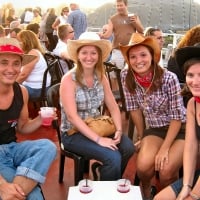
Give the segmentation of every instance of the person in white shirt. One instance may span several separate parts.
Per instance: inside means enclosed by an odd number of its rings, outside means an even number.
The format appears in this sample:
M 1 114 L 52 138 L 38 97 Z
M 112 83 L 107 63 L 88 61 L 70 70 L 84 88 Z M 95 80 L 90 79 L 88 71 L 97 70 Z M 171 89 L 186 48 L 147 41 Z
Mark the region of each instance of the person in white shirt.
M 66 73 L 68 71 L 69 67 L 66 62 L 65 60 L 69 60 L 69 57 L 67 49 L 67 42 L 69 39 L 72 40 L 74 39 L 74 31 L 71 25 L 70 24 L 66 24 L 64 25 L 60 25 L 57 32 L 58 36 L 59 39 L 57 44 L 54 50 L 53 49 L 53 54 L 60 57 L 61 58 L 60 60 L 64 73 Z

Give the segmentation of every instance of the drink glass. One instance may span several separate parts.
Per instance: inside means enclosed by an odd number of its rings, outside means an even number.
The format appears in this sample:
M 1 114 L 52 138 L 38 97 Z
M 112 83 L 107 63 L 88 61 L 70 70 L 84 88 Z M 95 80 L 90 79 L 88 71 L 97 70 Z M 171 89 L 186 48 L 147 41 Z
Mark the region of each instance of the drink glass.
M 41 107 L 40 109 L 42 121 L 42 125 L 45 126 L 50 126 L 52 122 L 53 118 L 53 116 L 55 108 L 53 107 Z
M 80 181 L 78 185 L 79 187 L 79 191 L 82 193 L 86 194 L 92 192 L 93 188 L 93 186 L 92 181 L 87 179 L 84 179 Z
M 126 179 L 119 179 L 117 182 L 117 191 L 121 193 L 126 193 L 130 191 L 130 184 L 131 186 L 130 180 Z

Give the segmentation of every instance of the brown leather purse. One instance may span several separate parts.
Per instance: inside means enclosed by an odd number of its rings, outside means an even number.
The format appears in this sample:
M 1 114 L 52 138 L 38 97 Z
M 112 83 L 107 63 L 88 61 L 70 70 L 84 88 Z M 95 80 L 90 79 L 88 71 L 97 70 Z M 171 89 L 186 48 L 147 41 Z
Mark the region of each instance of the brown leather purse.
M 96 133 L 100 136 L 103 137 L 109 136 L 115 133 L 116 129 L 116 128 L 113 121 L 111 117 L 103 115 L 96 118 L 90 117 L 84 120 L 85 123 Z M 75 127 L 67 131 L 68 135 L 71 135 L 77 132 L 77 130 Z

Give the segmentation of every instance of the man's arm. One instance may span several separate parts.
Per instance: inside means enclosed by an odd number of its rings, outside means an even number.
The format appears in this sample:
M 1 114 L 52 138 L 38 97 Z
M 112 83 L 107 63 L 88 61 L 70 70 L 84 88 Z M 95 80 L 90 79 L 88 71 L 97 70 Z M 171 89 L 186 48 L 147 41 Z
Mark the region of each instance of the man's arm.
M 139 18 L 140 17 L 136 15 L 132 15 L 134 16 L 130 17 L 130 20 L 132 24 L 133 24 L 136 29 L 137 32 L 143 34 L 144 29 L 142 24 Z

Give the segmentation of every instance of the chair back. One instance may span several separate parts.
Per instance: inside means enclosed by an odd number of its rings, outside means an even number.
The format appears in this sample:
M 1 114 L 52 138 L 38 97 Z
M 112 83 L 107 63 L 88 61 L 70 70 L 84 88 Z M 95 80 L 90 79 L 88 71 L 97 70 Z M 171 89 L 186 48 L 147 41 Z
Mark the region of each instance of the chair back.
M 114 64 L 110 62 L 104 62 L 105 70 L 106 70 L 106 74 L 108 78 L 110 85 L 111 89 L 113 92 L 113 94 L 117 102 L 121 102 L 121 109 L 126 112 L 126 108 L 124 95 L 121 81 L 120 72 L 121 74 L 121 69 L 120 69 Z M 112 82 L 113 74 L 117 82 L 118 91 L 112 89 L 115 87 L 113 87 Z
M 57 108 L 58 115 L 60 115 L 60 94 L 59 96 L 60 83 L 56 83 L 58 84 L 53 85 L 48 89 L 47 94 L 47 105 L 53 107 Z M 59 124 L 59 120 L 54 120 L 52 123 L 54 129 L 56 130 L 59 142 L 60 146 L 61 144 L 61 140 Z M 59 116 L 58 118 L 60 118 Z
M 51 53 L 49 52 L 48 52 L 44 54 L 44 57 L 47 63 L 49 70 L 48 70 L 51 76 L 51 85 L 53 85 L 60 82 L 62 77 L 64 74 L 64 72 L 60 63 L 58 57 L 57 57 Z

